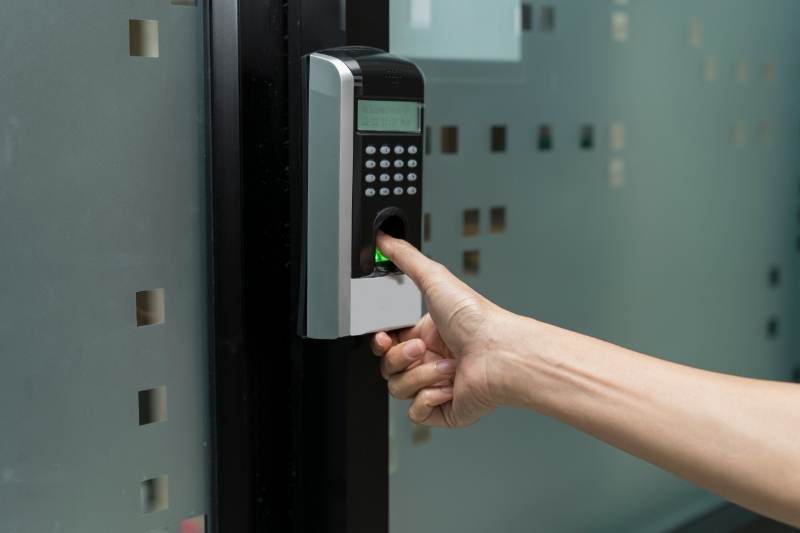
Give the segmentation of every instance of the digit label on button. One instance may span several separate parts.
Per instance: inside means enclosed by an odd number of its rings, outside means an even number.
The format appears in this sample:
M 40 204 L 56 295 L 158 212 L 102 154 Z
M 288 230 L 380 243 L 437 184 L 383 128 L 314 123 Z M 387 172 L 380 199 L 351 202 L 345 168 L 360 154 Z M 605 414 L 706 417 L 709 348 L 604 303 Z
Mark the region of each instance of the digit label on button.
M 382 173 L 380 176 L 380 181 L 382 182 L 386 182 L 390 181 L 391 177 L 390 175 L 386 173 Z
M 376 167 L 376 162 L 373 160 L 367 160 L 365 164 L 366 168 L 371 169 Z
M 412 186 L 411 186 L 407 188 L 406 192 L 410 195 L 414 195 L 418 192 L 417 191 L 416 187 Z
M 381 160 L 380 163 L 380 167 L 383 168 L 389 168 L 391 164 L 390 161 L 386 160 Z
M 412 172 L 407 175 L 408 182 L 409 181 L 413 182 L 417 180 L 417 174 L 413 172 Z
M 409 145 L 407 149 L 408 154 L 415 155 L 418 151 L 417 147 L 413 145 Z
M 368 155 L 374 155 L 376 152 L 377 151 L 375 146 L 371 145 L 370 145 L 366 147 L 365 152 Z
M 379 194 L 382 196 L 388 196 L 390 193 L 390 189 L 385 187 L 380 189 Z
M 394 194 L 400 196 L 398 195 L 402 195 L 404 191 L 402 187 L 395 187 L 394 190 Z
M 374 188 L 367 188 L 365 191 L 365 195 L 368 197 L 372 197 L 374 196 L 376 192 Z
M 417 162 L 416 160 L 412 159 L 408 161 L 408 167 L 411 168 L 416 168 L 418 163 Z
M 380 152 L 381 154 L 386 155 L 390 153 L 391 151 L 390 147 L 387 145 L 383 145 L 382 147 L 381 145 Z
M 394 164 L 395 168 L 403 168 L 405 163 L 404 162 L 403 160 L 395 160 Z
M 371 183 L 375 182 L 376 178 L 376 176 L 375 175 L 370 173 L 365 176 L 365 180 L 367 183 Z
M 405 152 L 404 146 L 398 145 L 394 147 L 394 153 L 398 155 L 403 155 Z
M 405 176 L 401 173 L 397 173 L 395 174 L 394 175 L 394 179 L 396 182 L 400 182 L 403 181 L 404 177 Z

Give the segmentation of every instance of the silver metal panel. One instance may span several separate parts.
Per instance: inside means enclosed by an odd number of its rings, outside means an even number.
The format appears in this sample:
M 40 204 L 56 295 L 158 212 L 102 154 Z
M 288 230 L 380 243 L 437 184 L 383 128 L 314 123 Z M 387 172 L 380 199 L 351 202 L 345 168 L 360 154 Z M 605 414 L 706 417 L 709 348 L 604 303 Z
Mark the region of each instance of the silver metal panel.
M 349 335 L 349 298 L 352 205 L 354 82 L 352 73 L 340 59 L 316 53 L 309 57 L 309 112 L 307 162 L 307 335 L 312 338 L 335 338 Z
M 421 317 L 422 301 L 420 291 L 409 277 L 403 274 L 379 277 L 354 279 L 350 280 L 350 304 L 351 310 L 349 335 L 359 335 L 371 332 L 401 328 L 413 325 Z
M 425 207 L 431 218 L 431 240 L 424 250 L 492 299 L 510 309 L 679 362 L 759 378 L 788 379 L 800 360 L 799 264 L 800 74 L 796 22 L 800 17 L 800 3 L 792 0 L 757 1 L 665 0 L 645 2 L 553 0 L 555 30 L 524 32 L 522 62 L 419 61 L 428 79 L 426 118 L 433 131 L 433 153 L 426 158 Z M 392 402 L 394 473 L 391 478 L 391 530 L 395 533 L 453 531 L 464 533 L 665 531 L 719 501 L 706 492 L 556 422 L 517 410 L 502 410 L 469 429 L 452 432 L 434 429 L 430 443 L 415 446 L 404 402 Z M 459 126 L 459 153 L 441 154 L 441 126 Z M 480 209 L 480 233 L 474 237 L 462 235 L 463 210 Z M 507 150 L 499 153 L 489 151 L 490 131 L 493 125 L 507 126 Z M 492 234 L 488 220 L 490 208 L 506 207 L 506 231 Z M 462 256 L 468 250 L 480 250 L 480 271 L 472 276 L 464 274 Z M 554 146 L 548 152 L 537 149 L 537 130 L 544 124 L 552 126 Z M 594 149 L 579 148 L 579 131 L 585 123 L 594 126 Z M 767 334 L 772 316 L 779 321 L 777 336 Z M 781 273 L 777 287 L 768 282 L 773 267 Z M 531 1 L 536 21 L 545 6 Z
M 0 11 L 2 82 L 0 86 L 0 347 L 0 531 L 19 533 L 141 532 L 163 528 L 177 533 L 182 519 L 209 513 L 210 493 L 207 333 L 207 281 L 202 12 L 201 7 L 176 7 L 167 2 L 40 2 L 5 0 Z M 137 328 L 136 292 L 164 288 L 165 323 Z M 167 420 L 139 427 L 138 391 L 166 387 Z M 140 499 L 141 482 L 160 476 L 168 476 L 168 509 L 143 515 Z M 148 25 L 146 57 L 131 57 L 130 20 L 156 20 L 159 25 Z

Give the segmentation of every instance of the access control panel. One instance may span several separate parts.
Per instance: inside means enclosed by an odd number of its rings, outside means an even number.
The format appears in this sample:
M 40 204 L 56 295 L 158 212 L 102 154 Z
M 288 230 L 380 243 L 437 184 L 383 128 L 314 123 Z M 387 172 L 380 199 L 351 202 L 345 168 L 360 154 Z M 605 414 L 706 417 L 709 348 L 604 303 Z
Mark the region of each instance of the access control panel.
M 360 206 L 360 213 L 354 213 L 354 241 L 360 244 L 354 248 L 353 277 L 359 277 L 372 274 L 377 266 L 381 268 L 393 268 L 374 247 L 374 226 L 384 226 L 383 230 L 405 238 L 410 234 L 419 232 L 421 169 L 420 154 L 421 134 L 397 136 L 359 132 L 357 136 L 356 149 L 361 155 L 357 164 L 359 181 L 355 193 L 361 197 L 354 204 Z
M 415 64 L 377 49 L 362 47 L 348 47 L 320 51 L 307 56 L 304 73 L 305 98 L 304 209 L 305 217 L 300 327 L 302 336 L 314 338 L 334 338 L 408 326 L 416 322 L 421 314 L 421 296 L 416 286 L 375 245 L 378 230 L 406 240 L 419 248 L 421 229 L 422 160 L 424 107 L 424 78 Z

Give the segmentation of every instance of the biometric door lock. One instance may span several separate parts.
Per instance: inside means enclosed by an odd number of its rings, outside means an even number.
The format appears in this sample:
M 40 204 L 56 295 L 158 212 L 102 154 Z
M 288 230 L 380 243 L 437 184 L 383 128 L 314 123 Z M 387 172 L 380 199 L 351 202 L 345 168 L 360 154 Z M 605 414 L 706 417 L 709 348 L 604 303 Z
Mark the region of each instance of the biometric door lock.
M 413 63 L 374 48 L 347 47 L 320 51 L 305 57 L 305 96 L 304 210 L 305 219 L 303 257 L 304 292 L 301 296 L 300 332 L 304 337 L 329 339 L 406 326 L 416 323 L 421 313 L 421 295 L 412 281 L 395 267 L 376 247 L 376 233 L 380 229 L 391 235 L 404 238 L 416 246 L 420 246 L 422 173 L 424 80 L 422 73 Z

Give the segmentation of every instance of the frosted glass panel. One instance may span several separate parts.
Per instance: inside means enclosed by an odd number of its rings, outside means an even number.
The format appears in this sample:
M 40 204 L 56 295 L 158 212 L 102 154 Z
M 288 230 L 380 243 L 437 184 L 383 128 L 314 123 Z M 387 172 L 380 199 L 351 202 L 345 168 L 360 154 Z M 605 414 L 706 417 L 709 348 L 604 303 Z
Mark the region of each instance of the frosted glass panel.
M 757 0 L 726 0 L 723 17 L 714 0 L 496 2 L 472 0 L 418 2 L 391 0 L 392 52 L 414 56 L 426 75 L 425 252 L 498 303 L 515 311 L 679 362 L 754 377 L 790 380 L 800 361 L 800 293 L 800 76 L 796 21 L 800 19 L 800 2 L 777 0 L 767 9 Z M 407 402 L 392 401 L 391 532 L 665 532 L 721 502 L 712 495 L 558 423 L 530 413 L 503 409 L 467 430 L 423 433 L 406 418 Z M 522 33 L 511 27 L 513 10 L 523 6 Z
M 2 74 L 0 93 L 0 354 L 0 531 L 17 533 L 178 532 L 182 520 L 209 513 L 211 489 L 208 366 L 205 134 L 202 7 L 192 2 L 124 2 L 3 0 L 0 19 Z
M 461 60 L 518 61 L 521 57 L 521 16 L 519 0 L 390 0 L 390 14 L 392 21 L 390 36 L 392 51 L 397 54 L 415 58 Z

